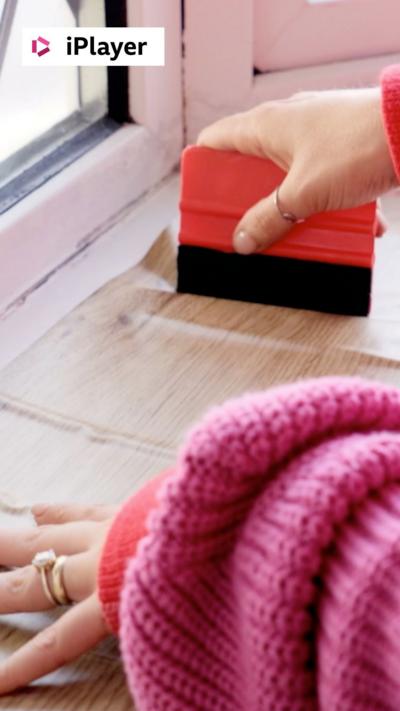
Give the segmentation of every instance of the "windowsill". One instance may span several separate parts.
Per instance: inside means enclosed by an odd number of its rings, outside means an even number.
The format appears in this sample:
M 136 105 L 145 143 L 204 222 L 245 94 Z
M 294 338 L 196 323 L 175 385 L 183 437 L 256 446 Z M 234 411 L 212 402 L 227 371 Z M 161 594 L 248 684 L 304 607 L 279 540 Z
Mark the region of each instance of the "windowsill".
M 136 201 L 172 172 L 181 148 L 171 126 L 171 140 L 160 140 L 147 129 L 132 124 L 122 128 L 6 212 L 0 217 L 0 259 L 2 274 L 0 285 L 0 318 L 19 300 L 62 264 L 95 240 L 120 219 L 121 214 L 135 208 Z
M 26 149 L 22 150 L 0 165 L 0 215 L 4 213 L 66 168 L 116 131 L 121 129 L 120 125 L 108 117 L 104 117 L 95 122 L 90 123 L 77 113 L 33 143 Z M 2 177 L 7 175 L 7 182 L 2 186 Z
M 65 316 L 104 285 L 141 261 L 164 228 L 173 221 L 177 214 L 179 179 L 178 174 L 174 174 L 160 183 L 156 188 L 132 205 L 101 233 L 82 245 L 77 253 L 53 269 L 43 282 L 32 286 L 19 298 L 11 304 L 0 319 L 0 369 L 4 367 L 33 344 Z

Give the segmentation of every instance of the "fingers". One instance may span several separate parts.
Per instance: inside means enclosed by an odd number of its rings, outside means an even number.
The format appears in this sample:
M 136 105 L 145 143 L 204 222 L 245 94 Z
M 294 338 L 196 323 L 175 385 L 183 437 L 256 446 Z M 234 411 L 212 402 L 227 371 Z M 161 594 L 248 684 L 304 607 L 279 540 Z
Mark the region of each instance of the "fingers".
M 30 563 L 37 552 L 53 549 L 57 555 L 71 555 L 85 551 L 95 539 L 99 524 L 92 522 L 82 522 L 78 523 L 68 523 L 61 526 L 44 526 L 22 530 L 17 533 L 13 530 L 0 529 L 0 565 L 7 567 L 20 567 Z
M 291 151 L 286 147 L 292 143 L 291 134 L 293 122 L 287 122 L 288 105 L 305 100 L 304 96 L 298 96 L 286 102 L 282 101 L 268 102 L 247 112 L 226 117 L 203 130 L 198 139 L 198 145 L 223 150 L 235 150 L 245 154 L 269 158 L 288 173 L 280 188 L 280 198 L 284 211 L 293 213 L 298 219 L 310 216 L 309 208 L 301 201 L 299 186 L 304 184 L 298 168 L 291 160 Z M 244 216 L 235 230 L 233 242 L 236 253 L 247 255 L 265 249 L 273 243 L 286 235 L 293 228 L 293 223 L 283 218 L 274 202 L 274 196 L 270 195 L 252 207 Z M 286 136 L 282 144 L 282 133 Z M 284 133 L 281 127 L 285 127 Z
M 272 194 L 252 207 L 244 216 L 236 228 L 233 240 L 235 251 L 240 254 L 248 255 L 267 248 L 280 239 L 287 235 L 293 227 L 292 223 L 281 216 Z M 308 204 L 301 202 L 300 192 L 294 189 L 295 182 L 292 171 L 281 186 L 279 192 L 281 206 L 283 210 L 291 212 L 299 219 L 307 218 L 310 214 Z M 388 225 L 380 209 L 377 214 L 377 220 L 376 237 L 382 237 L 387 230 Z
M 204 129 L 200 134 L 196 145 L 221 150 L 234 150 L 249 155 L 253 155 L 261 157 L 269 157 L 284 168 L 281 151 L 277 150 L 277 145 L 280 139 L 286 108 L 284 102 L 267 102 L 249 111 L 232 115 L 224 118 Z
M 103 521 L 114 517 L 116 511 L 116 507 L 99 505 L 95 506 L 86 506 L 71 504 L 38 504 L 32 507 L 32 512 L 38 525 L 49 524 L 61 524 L 80 521 Z
M 84 553 L 68 557 L 65 562 L 63 572 L 63 582 L 68 596 L 72 601 L 77 602 L 81 601 L 89 597 L 94 591 L 96 586 L 98 563 L 101 547 Z
M 283 218 L 274 200 L 274 193 L 253 206 L 244 216 L 236 228 L 233 240 L 234 247 L 237 253 L 247 255 L 265 249 L 278 240 L 284 237 L 293 227 L 293 223 Z M 283 210 L 293 213 L 298 219 L 308 217 L 307 212 L 299 200 L 297 191 L 293 189 L 294 181 L 290 173 L 281 185 L 279 193 L 280 203 Z
M 221 150 L 233 150 L 245 152 L 254 153 L 254 147 L 249 136 L 249 125 L 248 114 L 242 113 L 238 113 L 224 118 L 207 127 L 200 133 L 196 145 Z M 243 148 L 246 143 L 247 151 Z
M 43 611 L 54 607 L 44 593 L 40 572 L 32 564 L 9 572 L 5 572 L 0 575 L 0 614 L 9 614 L 25 612 Z M 90 596 L 95 589 L 98 554 L 93 549 L 87 553 L 71 556 L 66 559 L 63 570 L 63 583 L 69 599 L 74 602 L 78 602 Z M 52 576 L 50 571 L 46 576 L 51 591 L 52 589 Z
M 376 235 L 377 237 L 381 237 L 385 234 L 388 229 L 388 223 L 381 210 L 379 209 L 378 208 L 377 215 L 377 226 Z
M 31 565 L 19 569 L 11 572 L 5 572 L 0 575 L 0 614 L 10 614 L 22 612 L 44 611 L 52 607 L 43 590 L 39 572 Z
M 97 596 L 93 594 L 90 598 L 72 608 L 51 626 L 40 633 L 11 656 L 0 667 L 0 694 L 4 695 L 28 684 L 32 681 L 52 672 L 64 665 L 71 662 L 95 646 L 109 634 L 101 610 Z

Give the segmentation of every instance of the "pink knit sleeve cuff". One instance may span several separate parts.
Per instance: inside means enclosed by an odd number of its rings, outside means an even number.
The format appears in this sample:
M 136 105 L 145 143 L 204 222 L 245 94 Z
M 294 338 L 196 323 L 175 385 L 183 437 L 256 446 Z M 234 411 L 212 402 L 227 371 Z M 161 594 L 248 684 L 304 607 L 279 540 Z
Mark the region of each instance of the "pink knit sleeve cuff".
M 157 493 L 163 483 L 173 470 L 168 470 L 148 483 L 142 489 L 127 500 L 116 515 L 109 531 L 102 551 L 97 579 L 99 595 L 104 617 L 110 629 L 114 634 L 118 634 L 119 626 L 119 602 L 127 563 L 135 554 L 139 542 L 147 532 L 146 523 L 149 513 L 157 504 Z
M 400 65 L 394 65 L 386 68 L 381 75 L 382 99 L 382 103 L 384 122 L 388 142 L 393 163 L 397 177 L 400 183 Z

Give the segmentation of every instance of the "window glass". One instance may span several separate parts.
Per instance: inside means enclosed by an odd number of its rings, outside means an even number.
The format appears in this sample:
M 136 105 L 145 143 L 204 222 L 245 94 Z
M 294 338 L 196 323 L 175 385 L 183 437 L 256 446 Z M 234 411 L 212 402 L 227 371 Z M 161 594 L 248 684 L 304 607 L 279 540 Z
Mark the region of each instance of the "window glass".
M 102 67 L 80 68 L 72 67 L 26 67 L 21 65 L 21 36 L 23 27 L 71 26 L 80 25 L 93 26 L 106 24 L 103 0 L 10 0 L 0 0 L 1 25 L 0 36 L 2 50 L 0 72 L 0 156 L 0 184 L 10 180 L 16 173 L 36 160 L 39 155 L 48 152 L 87 125 L 104 115 L 107 109 L 107 69 Z

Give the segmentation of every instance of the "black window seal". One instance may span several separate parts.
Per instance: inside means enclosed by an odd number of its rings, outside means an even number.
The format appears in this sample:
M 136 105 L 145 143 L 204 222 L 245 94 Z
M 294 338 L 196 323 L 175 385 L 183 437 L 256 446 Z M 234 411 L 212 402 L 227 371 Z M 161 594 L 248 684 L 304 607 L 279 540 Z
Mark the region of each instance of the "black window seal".
M 43 185 L 64 169 L 115 132 L 125 123 L 133 123 L 130 113 L 129 94 L 129 67 L 108 67 L 108 114 L 102 118 L 88 125 L 83 119 L 81 130 L 76 131 L 77 116 L 74 114 L 42 136 L 35 143 L 48 142 L 63 131 L 67 134 L 70 128 L 74 128 L 73 135 L 48 153 L 39 158 L 34 164 L 23 170 L 0 188 L 0 215 L 5 213 L 24 198 Z M 110 27 L 121 27 L 127 25 L 127 0 L 105 0 L 106 24 Z

